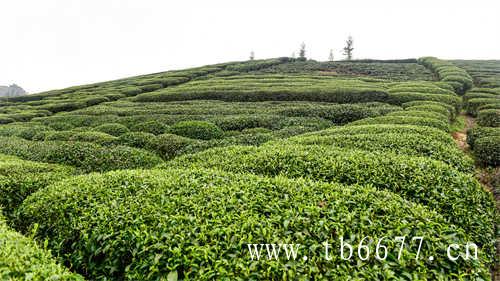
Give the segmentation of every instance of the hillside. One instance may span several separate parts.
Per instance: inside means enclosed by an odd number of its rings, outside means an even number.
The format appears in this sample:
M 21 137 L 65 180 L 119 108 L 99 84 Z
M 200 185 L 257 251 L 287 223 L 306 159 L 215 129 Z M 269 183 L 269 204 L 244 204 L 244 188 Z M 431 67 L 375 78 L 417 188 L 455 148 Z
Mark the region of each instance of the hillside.
M 151 74 L 21 96 L 0 99 L 0 205 L 2 209 L 0 231 L 0 275 L 16 281 L 33 275 L 37 280 L 207 280 L 492 280 L 490 270 L 495 268 L 498 213 L 493 193 L 500 188 L 500 61 L 447 61 L 434 58 L 321 62 L 284 58 L 233 62 Z M 299 257 L 288 259 L 283 248 L 279 259 L 269 258 L 264 245 L 261 260 L 254 260 L 250 244 L 299 243 Z M 477 246 L 478 259 L 466 259 L 465 247 L 471 241 Z M 353 257 L 346 261 L 339 251 L 342 242 L 353 246 Z M 466 135 L 469 148 L 460 147 L 453 137 L 458 130 Z M 463 122 L 466 117 L 476 126 L 467 131 Z M 331 245 L 330 253 L 325 252 L 325 241 Z M 489 174 L 487 182 L 478 172 Z

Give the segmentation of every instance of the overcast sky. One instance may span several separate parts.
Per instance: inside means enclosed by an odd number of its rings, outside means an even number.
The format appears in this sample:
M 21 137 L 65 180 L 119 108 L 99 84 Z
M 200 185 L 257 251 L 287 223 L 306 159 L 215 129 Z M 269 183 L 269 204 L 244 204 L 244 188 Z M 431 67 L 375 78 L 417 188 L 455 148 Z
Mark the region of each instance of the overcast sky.
M 500 59 L 500 0 L 454 1 L 450 0 L 388 1 L 358 1 L 354 0 L 336 1 L 271 1 L 228 1 L 108 0 L 0 0 L 0 85 L 16 83 L 30 92 L 34 92 L 149 73 L 235 60 L 246 60 L 253 49 L 257 58 L 289 56 L 298 49 L 301 42 L 305 41 L 308 57 L 317 60 L 327 60 L 330 48 L 334 50 L 335 59 L 342 59 L 341 50 L 348 35 L 352 35 L 355 43 L 354 58 L 375 58 L 380 59 L 416 57 L 430 55 L 442 58 L 489 59 Z

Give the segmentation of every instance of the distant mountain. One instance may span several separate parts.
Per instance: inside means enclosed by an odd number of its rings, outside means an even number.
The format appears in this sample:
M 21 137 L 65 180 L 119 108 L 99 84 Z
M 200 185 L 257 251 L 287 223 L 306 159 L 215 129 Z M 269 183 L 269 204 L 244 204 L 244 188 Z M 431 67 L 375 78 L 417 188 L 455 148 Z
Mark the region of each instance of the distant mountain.
M 0 97 L 14 97 L 27 95 L 26 91 L 22 88 L 19 86 L 15 84 L 13 84 L 9 86 L 0 86 Z

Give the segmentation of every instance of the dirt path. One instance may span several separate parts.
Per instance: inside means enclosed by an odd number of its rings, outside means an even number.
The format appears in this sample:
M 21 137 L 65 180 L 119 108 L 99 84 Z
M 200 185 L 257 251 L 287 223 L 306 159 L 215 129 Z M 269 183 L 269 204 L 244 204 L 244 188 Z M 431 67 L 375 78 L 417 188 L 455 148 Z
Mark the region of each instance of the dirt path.
M 468 152 L 469 150 L 469 146 L 467 143 L 467 130 L 475 126 L 475 122 L 474 118 L 471 117 L 462 113 L 461 112 L 460 116 L 463 116 L 465 120 L 465 126 L 463 130 L 455 132 L 452 133 L 452 135 L 457 144 L 464 152 Z
M 492 192 L 496 200 L 497 209 L 498 209 L 500 213 L 500 190 L 494 186 L 495 182 L 494 178 L 500 176 L 500 168 L 494 169 L 490 169 L 478 167 L 477 168 L 475 175 L 478 180 L 488 192 Z M 465 125 L 463 129 L 452 133 L 453 138 L 461 150 L 468 154 L 470 153 L 470 148 L 467 142 L 467 131 L 475 126 L 475 119 L 472 117 L 461 113 L 460 116 L 463 116 L 465 121 Z M 491 276 L 493 281 L 500 281 L 500 264 L 497 262 L 495 266 L 491 271 Z M 497 239 L 496 245 L 497 257 L 500 257 L 500 239 Z

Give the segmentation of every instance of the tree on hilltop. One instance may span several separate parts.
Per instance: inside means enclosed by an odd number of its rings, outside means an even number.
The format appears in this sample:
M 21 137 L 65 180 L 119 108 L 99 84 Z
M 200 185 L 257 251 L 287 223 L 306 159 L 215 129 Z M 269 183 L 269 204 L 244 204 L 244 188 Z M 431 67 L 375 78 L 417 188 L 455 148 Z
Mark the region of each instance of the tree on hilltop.
M 306 46 L 304 42 L 303 41 L 300 47 L 299 54 L 299 60 L 301 60 L 305 61 L 306 59 Z
M 352 53 L 354 49 L 353 46 L 353 40 L 352 36 L 349 36 L 346 42 L 346 45 L 343 50 L 344 50 L 344 55 L 346 56 L 346 60 L 352 60 Z

